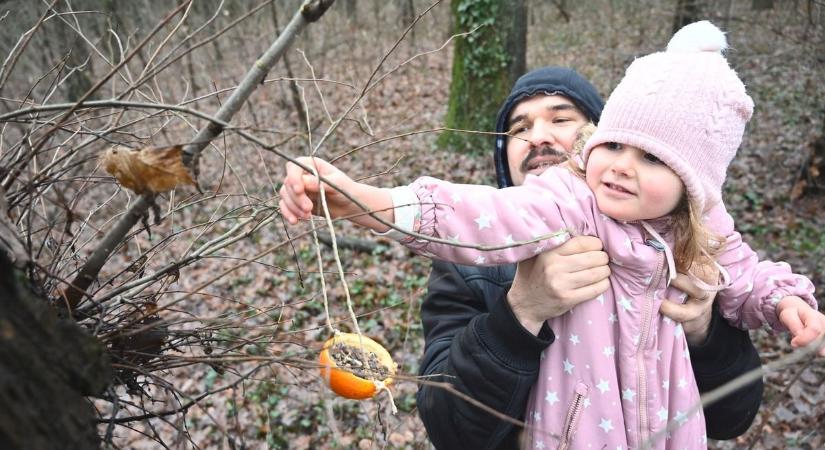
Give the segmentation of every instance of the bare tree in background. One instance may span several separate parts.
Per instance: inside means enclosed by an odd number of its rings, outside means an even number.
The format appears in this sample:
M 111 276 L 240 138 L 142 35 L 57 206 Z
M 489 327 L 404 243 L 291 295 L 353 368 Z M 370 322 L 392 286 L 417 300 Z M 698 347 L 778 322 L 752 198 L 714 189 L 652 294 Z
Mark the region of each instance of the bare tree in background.
M 493 131 L 497 109 L 518 77 L 525 72 L 526 62 L 527 6 L 525 0 L 487 0 L 483 1 L 451 0 L 455 33 L 471 33 L 466 37 L 458 41 L 455 46 L 449 104 L 445 124 L 448 128 L 466 130 Z M 451 132 L 440 135 L 439 144 L 460 151 L 486 151 L 490 141 L 489 136 Z

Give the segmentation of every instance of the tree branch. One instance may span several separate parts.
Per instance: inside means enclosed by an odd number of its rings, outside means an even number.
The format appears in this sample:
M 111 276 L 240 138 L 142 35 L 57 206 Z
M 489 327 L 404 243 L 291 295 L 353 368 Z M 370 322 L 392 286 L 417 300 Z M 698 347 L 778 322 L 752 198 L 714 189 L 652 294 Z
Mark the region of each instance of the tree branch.
M 332 4 L 333 0 L 313 0 L 305 3 L 266 52 L 254 64 L 249 70 L 240 85 L 218 111 L 214 117 L 221 122 L 229 122 L 255 90 L 268 72 L 280 58 L 296 37 L 310 22 L 318 19 Z M 118 223 L 109 231 L 84 265 L 66 293 L 66 300 L 69 305 L 77 305 L 85 292 L 97 276 L 118 242 L 122 240 L 133 226 L 146 214 L 151 202 L 148 198 L 142 196 L 132 205 Z M 198 172 L 198 160 L 202 150 L 223 131 L 224 127 L 215 121 L 211 121 L 199 131 L 191 143 L 184 147 L 184 161 L 193 171 L 197 179 Z M 62 117 L 63 121 L 74 110 L 70 110 Z

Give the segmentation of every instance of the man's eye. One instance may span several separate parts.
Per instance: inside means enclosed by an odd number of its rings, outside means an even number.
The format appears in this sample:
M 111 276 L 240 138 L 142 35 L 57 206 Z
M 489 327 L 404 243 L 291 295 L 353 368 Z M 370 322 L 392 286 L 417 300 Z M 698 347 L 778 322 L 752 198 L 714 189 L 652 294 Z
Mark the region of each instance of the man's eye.
M 513 136 L 518 135 L 525 132 L 529 130 L 528 126 L 524 124 L 517 124 L 513 126 L 512 126 L 508 132 L 508 134 Z
M 646 153 L 644 157 L 645 160 L 651 163 L 658 164 L 662 164 L 662 162 L 659 158 L 652 154 L 648 153 Z

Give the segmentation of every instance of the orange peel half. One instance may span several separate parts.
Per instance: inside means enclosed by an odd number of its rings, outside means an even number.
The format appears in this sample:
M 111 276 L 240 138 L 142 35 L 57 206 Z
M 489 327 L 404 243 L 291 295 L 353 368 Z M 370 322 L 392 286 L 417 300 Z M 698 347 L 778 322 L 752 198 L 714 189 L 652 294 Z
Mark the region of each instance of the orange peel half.
M 387 388 L 392 382 L 397 370 L 397 365 L 384 347 L 370 338 L 353 333 L 338 333 L 325 342 L 319 356 L 321 376 L 329 388 L 338 395 L 346 398 L 359 400 L 374 397 L 382 383 Z M 374 354 L 381 365 L 387 369 L 389 375 L 382 380 L 375 380 L 362 377 L 355 374 L 347 368 L 339 367 L 330 354 L 331 350 L 336 344 L 342 344 Z

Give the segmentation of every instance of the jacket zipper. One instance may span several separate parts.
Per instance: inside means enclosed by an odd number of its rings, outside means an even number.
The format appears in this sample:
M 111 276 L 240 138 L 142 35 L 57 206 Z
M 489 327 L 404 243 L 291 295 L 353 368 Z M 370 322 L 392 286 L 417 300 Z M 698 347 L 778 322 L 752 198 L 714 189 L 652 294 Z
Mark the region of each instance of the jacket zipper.
M 588 392 L 588 387 L 583 383 L 579 382 L 576 387 L 574 399 L 569 410 L 563 426 L 562 440 L 557 450 L 565 450 L 569 447 L 575 433 L 578 423 L 581 411 L 583 407 L 584 400 Z
M 648 440 L 649 436 L 648 431 L 649 427 L 647 413 L 647 389 L 646 370 L 644 360 L 644 349 L 650 333 L 653 299 L 653 293 L 660 282 L 662 276 L 664 255 L 663 254 L 664 249 L 660 243 L 654 240 L 650 239 L 646 243 L 658 251 L 658 255 L 656 267 L 652 279 L 645 292 L 645 300 L 643 306 L 643 317 L 641 326 L 639 343 L 636 356 L 637 360 L 637 373 L 639 390 L 638 395 L 639 439 L 637 447 Z

